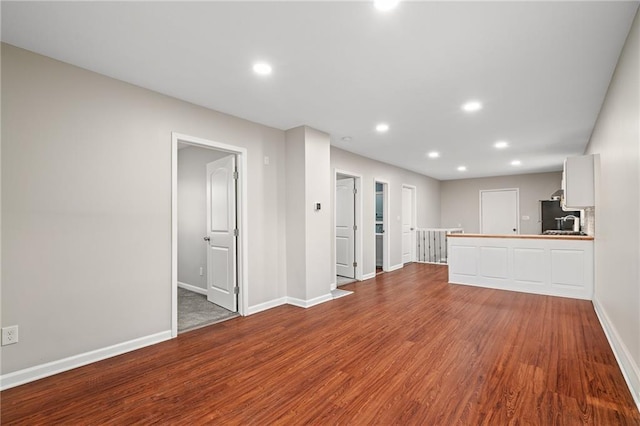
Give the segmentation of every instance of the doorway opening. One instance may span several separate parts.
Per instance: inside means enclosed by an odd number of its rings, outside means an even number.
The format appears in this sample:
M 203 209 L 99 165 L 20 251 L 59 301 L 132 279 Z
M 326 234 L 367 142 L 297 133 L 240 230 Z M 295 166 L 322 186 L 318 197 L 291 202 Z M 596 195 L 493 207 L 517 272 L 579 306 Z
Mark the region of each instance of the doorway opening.
M 360 190 L 362 176 L 345 171 L 335 170 L 335 179 L 334 215 L 335 231 L 334 249 L 335 253 L 335 272 L 336 280 L 332 290 L 340 286 L 348 284 L 358 280 L 362 280 L 362 261 L 361 246 L 362 242 L 361 213 L 362 212 Z
M 246 215 L 243 207 L 246 203 L 246 179 L 243 173 L 246 169 L 246 149 L 174 133 L 172 140 L 172 335 L 233 318 L 246 312 L 247 290 L 246 276 L 247 262 L 243 254 L 248 236 L 241 230 L 246 229 Z
M 388 211 L 389 207 L 388 198 L 388 182 L 380 179 L 374 179 L 375 195 L 374 193 L 375 201 L 375 256 L 376 275 L 384 272 L 389 271 L 389 242 L 388 221 L 389 215 Z

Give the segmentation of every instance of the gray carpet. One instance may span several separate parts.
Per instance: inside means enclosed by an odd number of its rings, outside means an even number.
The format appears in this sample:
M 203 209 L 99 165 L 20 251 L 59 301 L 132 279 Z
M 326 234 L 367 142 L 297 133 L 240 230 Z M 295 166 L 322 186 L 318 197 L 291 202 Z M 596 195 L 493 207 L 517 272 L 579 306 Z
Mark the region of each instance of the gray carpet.
M 239 315 L 208 301 L 206 296 L 180 288 L 178 288 L 178 332 L 184 332 L 223 321 L 237 316 Z

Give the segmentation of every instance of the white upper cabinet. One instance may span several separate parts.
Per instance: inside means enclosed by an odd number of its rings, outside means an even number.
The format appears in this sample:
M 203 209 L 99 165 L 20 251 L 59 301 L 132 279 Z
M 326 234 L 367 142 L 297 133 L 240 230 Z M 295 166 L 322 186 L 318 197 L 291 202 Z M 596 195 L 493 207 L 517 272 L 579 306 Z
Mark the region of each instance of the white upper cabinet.
M 587 208 L 595 206 L 595 164 L 596 162 L 595 155 L 586 155 L 588 156 L 571 157 L 567 158 L 564 163 L 563 181 L 564 197 L 563 208 L 569 210 L 574 210 Z

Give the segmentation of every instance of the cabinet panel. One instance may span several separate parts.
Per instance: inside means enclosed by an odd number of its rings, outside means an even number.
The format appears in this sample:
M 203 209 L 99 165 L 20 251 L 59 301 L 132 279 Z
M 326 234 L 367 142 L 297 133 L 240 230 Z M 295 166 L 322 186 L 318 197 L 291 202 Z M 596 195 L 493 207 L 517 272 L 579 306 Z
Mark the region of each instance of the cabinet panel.
M 589 156 L 570 157 L 565 160 L 563 176 L 564 196 L 564 209 L 582 209 L 594 206 L 594 189 L 595 155 L 587 155 Z
M 524 281 L 539 284 L 544 284 L 546 278 L 545 259 L 545 250 L 541 248 L 513 248 L 513 259 L 514 279 L 517 281 Z

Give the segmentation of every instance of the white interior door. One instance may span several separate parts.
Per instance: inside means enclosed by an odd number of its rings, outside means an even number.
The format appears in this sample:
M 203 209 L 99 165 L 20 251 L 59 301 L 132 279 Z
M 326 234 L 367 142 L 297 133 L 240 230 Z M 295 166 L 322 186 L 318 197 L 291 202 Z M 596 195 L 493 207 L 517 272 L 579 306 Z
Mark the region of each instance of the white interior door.
M 517 189 L 505 189 L 503 190 L 489 190 L 480 192 L 481 214 L 481 221 L 480 232 L 483 234 L 519 234 L 518 207 L 518 193 Z
M 207 243 L 207 300 L 235 312 L 237 311 L 236 274 L 236 264 L 237 260 L 236 247 L 236 181 L 234 177 L 235 165 L 235 156 L 231 155 L 207 164 L 207 235 L 205 239 Z
M 414 208 L 414 188 L 402 186 L 402 262 L 405 263 L 412 262 L 414 258 L 413 253 L 415 238 L 415 226 L 414 219 L 415 221 Z
M 342 276 L 350 278 L 355 278 L 355 269 L 354 265 L 355 257 L 355 195 L 354 191 L 355 187 L 355 178 L 342 178 L 336 180 L 336 274 Z

